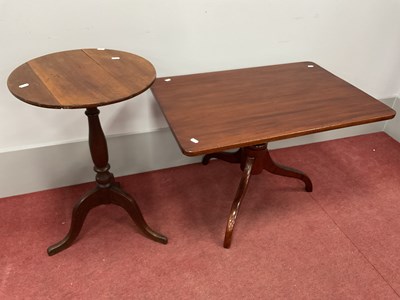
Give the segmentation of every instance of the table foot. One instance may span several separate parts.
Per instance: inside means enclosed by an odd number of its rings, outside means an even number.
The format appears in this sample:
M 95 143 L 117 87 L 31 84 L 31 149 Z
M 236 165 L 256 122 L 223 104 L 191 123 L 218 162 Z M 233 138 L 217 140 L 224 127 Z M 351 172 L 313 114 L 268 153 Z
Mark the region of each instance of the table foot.
M 240 163 L 241 159 L 241 155 L 242 149 L 239 149 L 239 150 L 233 153 L 225 152 L 221 152 L 208 154 L 203 157 L 202 162 L 203 165 L 207 165 L 209 162 L 211 158 L 216 158 L 227 162 L 234 163 Z
M 121 207 L 126 210 L 132 219 L 142 232 L 144 234 L 151 239 L 155 241 L 163 244 L 167 244 L 168 240 L 165 236 L 156 232 L 149 227 L 145 221 L 139 207 L 133 197 L 124 192 L 123 190 L 116 186 L 115 186 L 110 189 L 114 193 L 111 201 L 112 203 Z
M 310 179 L 306 174 L 299 170 L 279 164 L 273 161 L 268 151 L 265 153 L 264 168 L 265 170 L 273 174 L 281 176 L 288 177 L 296 178 L 302 180 L 305 184 L 305 190 L 308 192 L 312 192 L 313 188 L 313 187 L 312 183 Z
M 119 206 L 126 210 L 132 219 L 142 232 L 144 234 L 151 239 L 157 242 L 166 244 L 169 240 L 164 236 L 156 232 L 149 227 L 145 221 L 141 212 L 135 200 L 119 188 L 119 184 L 115 183 L 112 187 L 106 188 L 97 187 L 76 203 L 73 210 L 70 229 L 66 236 L 59 242 L 49 247 L 47 250 L 49 256 L 56 254 L 72 245 L 79 234 L 81 230 L 86 217 L 90 210 L 100 205 L 107 204 L 114 204 Z
M 248 185 L 251 174 L 252 166 L 253 168 L 254 158 L 252 157 L 247 157 L 243 173 L 236 193 L 235 198 L 232 204 L 231 209 L 227 223 L 225 235 L 224 242 L 223 244 L 224 248 L 230 248 L 231 244 L 233 231 L 242 201 L 247 190 Z
M 96 206 L 103 204 L 99 199 L 101 189 L 98 187 L 91 191 L 79 201 L 75 205 L 73 209 L 72 217 L 71 222 L 70 229 L 66 236 L 60 241 L 52 246 L 48 247 L 47 252 L 49 256 L 56 254 L 63 250 L 67 248 L 72 244 L 79 234 L 83 225 L 85 219 L 89 211 Z

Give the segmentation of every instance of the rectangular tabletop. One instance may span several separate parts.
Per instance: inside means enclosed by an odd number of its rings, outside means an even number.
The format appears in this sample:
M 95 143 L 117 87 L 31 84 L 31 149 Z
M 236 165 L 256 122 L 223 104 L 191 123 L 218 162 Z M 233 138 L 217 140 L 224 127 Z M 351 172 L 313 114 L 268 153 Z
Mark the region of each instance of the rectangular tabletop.
M 184 154 L 191 156 L 257 144 L 329 130 L 389 119 L 395 117 L 395 111 L 367 94 L 312 62 L 296 63 L 223 71 L 161 78 L 157 78 L 151 89 Z

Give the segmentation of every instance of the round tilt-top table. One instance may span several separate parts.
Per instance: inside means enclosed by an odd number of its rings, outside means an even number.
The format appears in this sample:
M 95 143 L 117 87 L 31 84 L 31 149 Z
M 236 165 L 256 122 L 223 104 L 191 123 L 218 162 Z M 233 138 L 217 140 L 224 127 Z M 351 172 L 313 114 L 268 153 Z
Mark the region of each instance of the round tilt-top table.
M 55 53 L 36 58 L 21 65 L 12 72 L 8 79 L 8 88 L 15 97 L 27 103 L 42 107 L 60 109 L 64 108 L 71 109 L 84 108 L 89 123 L 89 147 L 96 174 L 96 187 L 85 195 L 73 208 L 70 230 L 62 240 L 48 248 L 48 254 L 53 255 L 69 247 L 74 241 L 78 235 L 89 211 L 96 206 L 104 204 L 115 204 L 125 209 L 142 232 L 152 240 L 166 244 L 167 238 L 151 229 L 145 221 L 139 207 L 134 199 L 122 190 L 120 186 L 115 180 L 113 175 L 109 170 L 107 142 L 100 123 L 98 107 L 126 100 L 131 98 L 147 90 L 154 82 L 156 75 L 155 69 L 150 62 L 139 56 L 125 52 L 100 48 L 96 49 L 87 49 L 73 50 Z

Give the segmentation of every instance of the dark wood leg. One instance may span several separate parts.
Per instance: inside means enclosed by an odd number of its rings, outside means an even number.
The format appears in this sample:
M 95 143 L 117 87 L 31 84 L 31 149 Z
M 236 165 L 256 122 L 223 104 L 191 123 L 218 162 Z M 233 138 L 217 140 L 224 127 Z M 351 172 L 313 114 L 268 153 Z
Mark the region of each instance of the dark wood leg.
M 239 149 L 239 150 L 233 153 L 225 152 L 221 152 L 208 154 L 203 157 L 202 161 L 203 165 L 207 165 L 209 162 L 211 158 L 216 158 L 227 162 L 234 163 L 240 163 L 242 149 Z
M 94 190 L 90 192 L 76 204 L 73 210 L 70 229 L 64 239 L 48 248 L 48 254 L 53 255 L 69 247 L 77 237 L 83 225 L 85 219 L 89 211 L 93 208 L 102 204 L 115 204 L 120 206 L 126 210 L 139 228 L 144 234 L 153 240 L 165 244 L 168 242 L 166 237 L 154 231 L 147 225 L 135 200 L 127 194 L 121 190 L 119 183 L 116 183 L 113 174 L 109 171 L 107 143 L 99 119 L 99 110 L 96 108 L 88 108 L 85 113 L 87 115 L 89 124 L 89 143 L 90 151 L 94 165 L 94 170 L 96 173 L 96 180 L 97 186 Z
M 145 221 L 143 217 L 139 207 L 134 199 L 120 188 L 114 185 L 110 190 L 112 193 L 111 201 L 112 203 L 121 207 L 126 210 L 132 219 L 136 224 L 142 232 L 144 234 L 151 239 L 155 241 L 160 243 L 167 244 L 168 240 L 166 237 L 156 232 L 149 227 Z
M 98 200 L 98 194 L 101 190 L 99 188 L 95 188 L 79 201 L 75 205 L 73 210 L 71 223 L 69 232 L 61 241 L 49 247 L 47 251 L 50 256 L 55 254 L 69 247 L 77 237 L 80 232 L 85 219 L 89 211 L 94 207 L 101 204 Z
M 247 157 L 245 165 L 239 186 L 236 193 L 235 198 L 232 204 L 231 209 L 227 223 L 225 235 L 224 242 L 223 246 L 226 248 L 230 248 L 231 244 L 233 231 L 239 211 L 242 200 L 244 197 L 247 190 L 248 185 L 251 173 L 255 158 L 251 157 Z
M 273 161 L 268 151 L 268 149 L 265 153 L 264 169 L 271 173 L 282 176 L 296 178 L 302 180 L 305 184 L 305 190 L 308 192 L 312 192 L 313 188 L 312 183 L 310 179 L 307 175 L 300 171 L 296 169 L 278 164 Z
M 261 173 L 265 170 L 269 172 L 277 175 L 296 178 L 302 180 L 305 184 L 305 188 L 307 192 L 312 192 L 313 187 L 310 178 L 302 172 L 293 168 L 287 167 L 274 162 L 269 153 L 267 148 L 267 144 L 257 144 L 259 145 L 250 146 L 239 149 L 236 153 L 229 153 L 223 152 L 208 154 L 203 157 L 203 164 L 206 166 L 211 158 L 215 158 L 234 163 L 240 163 L 243 174 L 233 202 L 227 223 L 224 242 L 224 248 L 230 248 L 231 244 L 233 231 L 239 211 L 241 203 L 247 190 L 249 180 L 251 175 L 256 175 Z

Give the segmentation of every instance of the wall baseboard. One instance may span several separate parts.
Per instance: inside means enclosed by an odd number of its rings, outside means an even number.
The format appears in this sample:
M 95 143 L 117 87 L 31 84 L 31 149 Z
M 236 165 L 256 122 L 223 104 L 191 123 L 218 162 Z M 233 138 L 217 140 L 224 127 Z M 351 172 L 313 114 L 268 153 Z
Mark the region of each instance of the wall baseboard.
M 0 159 L 3 168 L 0 174 L 0 181 L 2 185 L 0 189 L 0 198 L 15 195 L 44 190 L 59 187 L 94 181 L 95 175 L 87 141 L 82 141 L 21 150 L 8 152 L 0 153 Z M 200 161 L 200 157 L 187 157 L 182 154 L 169 128 L 164 128 L 153 132 L 119 136 L 112 136 L 107 138 L 111 169 L 110 170 L 116 177 L 187 164 Z
M 88 143 L 84 142 L 76 142 L 0 153 L 0 160 L 2 167 L 0 178 L 1 185 L 0 192 L 0 198 L 5 197 L 87 182 L 94 181 L 93 167 L 89 152 Z M 111 171 L 116 177 L 200 162 L 202 157 L 187 157 L 182 154 L 169 128 L 163 128 L 156 131 L 145 133 L 107 137 L 110 159 Z M 275 149 L 335 139 L 382 131 L 384 130 L 385 122 L 378 122 L 369 124 L 314 134 L 270 143 L 268 148 Z M 394 99 L 381 100 L 389 106 L 393 105 Z

